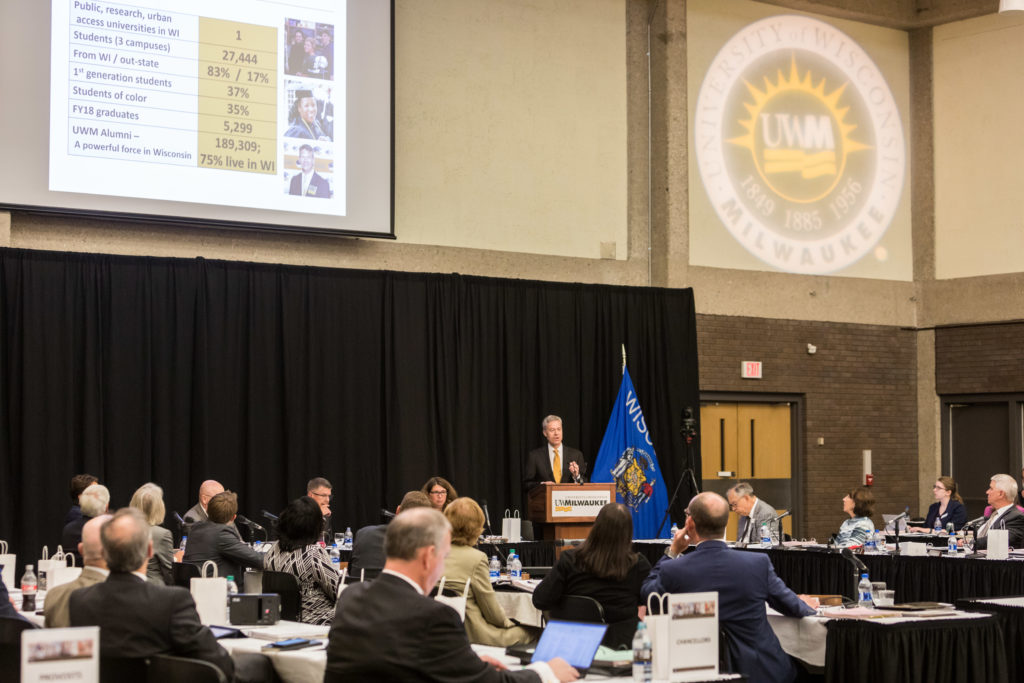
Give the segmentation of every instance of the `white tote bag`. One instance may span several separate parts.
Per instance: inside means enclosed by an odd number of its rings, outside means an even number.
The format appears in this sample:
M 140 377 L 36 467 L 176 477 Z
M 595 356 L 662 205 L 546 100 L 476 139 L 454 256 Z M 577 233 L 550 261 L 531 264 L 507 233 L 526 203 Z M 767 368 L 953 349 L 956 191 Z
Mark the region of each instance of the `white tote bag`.
M 216 563 L 208 560 L 203 565 L 201 571 L 201 577 L 190 579 L 190 589 L 202 624 L 207 625 L 213 624 L 226 625 L 228 621 L 226 617 L 227 603 L 227 586 L 225 577 L 219 577 Z M 212 577 L 207 577 L 207 568 L 212 568 Z
M 8 543 L 0 539 L 0 566 L 2 566 L 2 579 L 5 586 L 10 590 L 21 588 L 15 585 L 15 575 L 17 563 L 17 558 L 16 554 L 8 553 Z
M 51 565 L 58 561 L 64 563 L 64 552 L 62 546 L 58 544 L 56 552 L 51 557 L 47 545 L 42 548 L 40 559 L 37 561 L 36 572 L 38 579 L 39 590 L 47 590 L 49 586 L 48 582 Z
M 47 577 L 47 589 L 50 590 L 58 586 L 72 581 L 78 578 L 82 572 L 82 568 L 76 566 L 75 554 L 65 553 L 61 561 L 55 559 L 51 559 L 51 565 Z M 70 558 L 70 565 L 66 562 Z
M 521 532 L 521 518 L 518 510 L 512 511 L 506 508 L 502 522 L 502 536 L 508 539 L 508 543 L 518 543 L 522 541 Z
M 669 634 L 670 618 L 668 614 L 668 602 L 669 594 L 651 593 L 647 600 L 647 614 L 644 621 L 652 644 L 652 676 L 654 680 L 668 680 L 670 675 L 670 641 Z M 653 613 L 651 607 L 658 604 L 658 614 Z
M 446 577 L 442 577 L 439 582 L 438 591 L 435 600 L 446 604 L 451 607 L 459 614 L 460 620 L 464 621 L 470 582 L 470 578 L 467 578 L 464 587 L 461 597 L 442 595 L 445 587 Z

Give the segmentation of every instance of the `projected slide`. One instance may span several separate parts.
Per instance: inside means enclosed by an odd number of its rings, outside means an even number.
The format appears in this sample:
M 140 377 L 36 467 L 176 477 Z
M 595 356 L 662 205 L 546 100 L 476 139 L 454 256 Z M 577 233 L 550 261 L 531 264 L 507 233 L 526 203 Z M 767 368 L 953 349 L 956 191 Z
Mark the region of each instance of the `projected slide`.
M 220 0 L 144 0 L 140 3 L 75 0 L 55 0 L 52 4 L 51 43 L 49 191 L 94 194 L 346 216 L 346 0 L 305 0 L 301 5 L 288 2 Z

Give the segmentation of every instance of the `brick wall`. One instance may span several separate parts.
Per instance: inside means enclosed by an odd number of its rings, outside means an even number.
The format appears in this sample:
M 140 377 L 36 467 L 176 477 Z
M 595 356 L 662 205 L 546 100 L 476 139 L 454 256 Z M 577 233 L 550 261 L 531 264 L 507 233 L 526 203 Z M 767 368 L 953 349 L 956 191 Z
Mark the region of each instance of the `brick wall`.
M 871 449 L 877 503 L 874 518 L 877 527 L 882 525 L 882 513 L 899 512 L 908 504 L 913 512 L 918 512 L 916 361 L 915 332 L 894 327 L 707 315 L 698 315 L 697 319 L 701 391 L 801 394 L 804 399 L 802 481 L 804 494 L 798 519 L 802 534 L 824 540 L 847 518 L 842 511 L 842 499 L 847 489 L 860 483 L 862 475 L 862 449 Z M 740 379 L 740 363 L 744 360 L 761 360 L 764 364 L 763 380 Z M 807 353 L 808 342 L 818 347 L 814 356 Z M 817 446 L 818 437 L 824 437 L 824 446 Z
M 936 389 L 938 394 L 1007 393 L 1024 391 L 1024 323 L 1011 323 L 938 328 L 935 333 L 936 373 Z

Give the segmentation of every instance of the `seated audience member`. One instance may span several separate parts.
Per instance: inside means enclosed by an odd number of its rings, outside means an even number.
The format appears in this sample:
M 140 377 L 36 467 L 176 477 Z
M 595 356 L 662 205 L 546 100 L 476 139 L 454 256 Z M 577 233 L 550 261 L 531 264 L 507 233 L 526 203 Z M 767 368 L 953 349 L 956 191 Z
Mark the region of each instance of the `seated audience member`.
M 301 597 L 302 622 L 312 624 L 329 624 L 333 616 L 340 575 L 331 562 L 327 550 L 318 543 L 322 528 L 322 517 L 320 509 L 314 500 L 308 497 L 301 497 L 291 502 L 280 514 L 277 527 L 279 539 L 266 554 L 264 560 L 264 569 L 289 573 L 295 576 L 299 585 Z
M 163 523 L 165 516 L 165 507 L 162 488 L 154 483 L 146 483 L 135 491 L 129 506 L 140 510 L 146 518 L 150 527 L 153 544 L 153 555 L 150 559 L 146 574 L 149 580 L 162 585 L 169 585 L 173 583 L 172 567 L 174 550 L 173 545 L 173 536 L 171 531 L 158 525 Z
M 44 604 L 44 623 L 46 628 L 61 628 L 70 626 L 68 607 L 71 593 L 80 588 L 105 581 L 109 573 L 103 554 L 100 533 L 101 526 L 112 517 L 110 515 L 100 515 L 89 520 L 82 529 L 82 538 L 78 549 L 83 558 L 82 573 L 74 580 L 51 589 L 47 591 Z
M 311 498 L 318 503 L 322 516 L 321 539 L 328 545 L 333 543 L 332 516 L 330 506 L 333 488 L 330 482 L 326 478 L 320 477 L 316 477 L 307 482 L 307 496 Z
M 230 680 L 234 674 L 234 665 L 230 656 L 217 642 L 209 629 L 201 624 L 191 594 L 183 588 L 156 585 L 146 580 L 146 572 L 151 549 L 150 530 L 140 510 L 131 507 L 119 509 L 101 528 L 102 548 L 110 573 L 107 580 L 75 591 L 70 595 L 69 613 L 72 626 L 101 626 L 100 655 L 104 657 L 141 658 L 163 653 L 202 659 L 220 668 Z
M 205 561 L 212 560 L 217 564 L 219 577 L 233 576 L 240 590 L 244 584 L 243 567 L 263 569 L 263 556 L 244 543 L 239 536 L 236 528 L 228 524 L 235 519 L 237 511 L 237 495 L 230 491 L 225 491 L 212 497 L 207 507 L 208 521 L 196 522 L 191 530 L 182 561 L 201 566 Z
M 348 576 L 358 579 L 362 576 L 368 580 L 376 578 L 385 565 L 384 540 L 387 524 L 379 524 L 360 528 L 355 534 L 349 567 Z M 432 507 L 428 497 L 420 491 L 409 491 L 405 495 L 396 510 L 396 514 L 418 507 Z
M 81 534 L 84 524 L 90 519 L 103 514 L 108 511 L 110 496 L 109 490 L 103 485 L 94 483 L 86 488 L 79 497 L 81 512 L 81 517 L 65 526 L 62 532 L 61 545 L 65 552 L 75 554 L 76 562 L 80 566 L 82 559 L 77 550 L 78 546 L 81 541 Z
M 207 505 L 212 497 L 224 491 L 224 487 L 216 480 L 207 480 L 201 483 L 198 496 L 199 500 L 195 505 L 186 512 L 183 519 L 187 526 L 185 530 L 186 535 L 190 526 L 197 522 L 204 521 L 208 521 Z
M 846 547 L 863 545 L 870 534 L 874 532 L 875 528 L 871 518 L 875 501 L 873 495 L 867 487 L 856 487 L 843 497 L 843 511 L 849 515 L 850 519 L 845 520 L 841 526 L 835 542 L 838 547 Z
M 729 514 L 728 502 L 716 493 L 704 492 L 691 499 L 687 510 L 688 516 L 684 528 L 678 531 L 664 557 L 658 561 L 643 586 L 644 595 L 659 593 L 718 592 L 719 626 L 731 637 L 734 647 L 734 673 L 744 674 L 752 681 L 772 683 L 795 680 L 795 667 L 768 623 L 765 604 L 787 616 L 799 617 L 813 615 L 815 611 L 788 588 L 776 575 L 770 560 L 766 555 L 730 549 L 724 540 Z M 691 543 L 697 546 L 691 554 L 681 555 Z
M 437 510 L 419 508 L 403 512 L 388 525 L 385 541 L 387 559 L 384 570 L 376 580 L 352 585 L 341 594 L 329 636 L 325 682 L 346 681 L 454 681 L 475 682 L 576 680 L 578 672 L 560 659 L 531 664 L 527 669 L 514 672 L 490 657 L 477 655 L 471 648 L 459 616 L 452 608 L 425 595 L 440 578 L 450 546 L 450 524 Z
M 987 550 L 988 533 L 993 529 L 1006 529 L 1008 533 L 1008 543 L 1010 547 L 1019 549 L 1024 547 L 1024 516 L 1012 503 L 1017 497 L 1017 482 L 1008 474 L 996 474 L 991 477 L 990 485 L 986 492 L 988 503 L 992 508 L 992 512 L 982 526 L 978 528 L 975 550 Z
M 94 476 L 89 474 L 78 474 L 71 478 L 69 495 L 72 501 L 72 504 L 65 517 L 64 524 L 66 525 L 80 518 L 81 512 L 79 502 L 79 497 L 86 488 L 94 483 L 98 483 L 98 479 Z
M 958 532 L 967 522 L 967 513 L 961 497 L 957 491 L 956 482 L 950 477 L 943 476 L 938 478 L 933 488 L 933 492 L 936 502 L 930 505 L 924 527 L 910 527 L 907 531 L 918 532 L 933 532 L 937 520 L 944 531 L 948 523 L 952 523 Z
M 471 498 L 463 497 L 455 500 L 447 508 L 444 513 L 452 528 L 451 537 L 451 550 L 444 564 L 446 587 L 463 591 L 466 580 L 470 579 L 465 616 L 465 628 L 470 642 L 486 645 L 506 647 L 511 645 L 528 643 L 536 639 L 537 634 L 510 621 L 496 598 L 489 577 L 489 560 L 486 554 L 473 547 L 479 539 L 484 527 L 484 515 L 479 505 Z
M 453 486 L 445 479 L 438 476 L 429 478 L 420 491 L 427 495 L 433 508 L 441 512 L 443 512 L 448 505 L 459 496 Z
M 0 617 L 15 619 L 19 619 L 27 621 L 18 611 L 16 606 L 11 597 L 6 586 L 0 576 Z
M 761 541 L 761 526 L 767 523 L 772 538 L 778 540 L 778 530 L 777 523 L 773 523 L 776 513 L 775 508 L 768 503 L 755 496 L 751 485 L 746 482 L 739 482 L 728 490 L 726 494 L 731 510 L 736 511 L 739 516 L 737 531 L 737 542 L 744 544 Z
M 652 567 L 645 556 L 631 551 L 633 524 L 629 508 L 619 503 L 609 503 L 600 510 L 586 539 L 579 547 L 564 550 L 552 570 L 535 589 L 532 603 L 540 610 L 551 610 L 560 606 L 566 595 L 590 596 L 603 606 L 606 623 L 610 624 L 602 643 L 614 649 L 630 648 L 643 601 L 642 585 Z

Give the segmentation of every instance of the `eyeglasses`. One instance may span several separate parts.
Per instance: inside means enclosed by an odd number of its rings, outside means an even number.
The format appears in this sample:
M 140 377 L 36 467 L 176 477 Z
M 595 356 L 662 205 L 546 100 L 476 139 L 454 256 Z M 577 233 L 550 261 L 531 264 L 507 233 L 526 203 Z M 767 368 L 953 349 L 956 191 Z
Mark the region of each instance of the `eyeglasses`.
M 937 490 L 946 491 L 950 490 L 940 485 L 934 485 L 932 490 Z
M 440 489 L 442 490 L 432 490 L 430 491 L 430 495 L 438 496 L 442 495 L 446 495 L 447 491 L 444 489 Z
M 729 505 L 729 509 L 733 511 L 737 509 L 737 505 L 738 501 L 736 502 L 730 502 Z
M 309 492 L 309 495 L 318 499 L 332 500 L 332 494 L 328 493 Z

